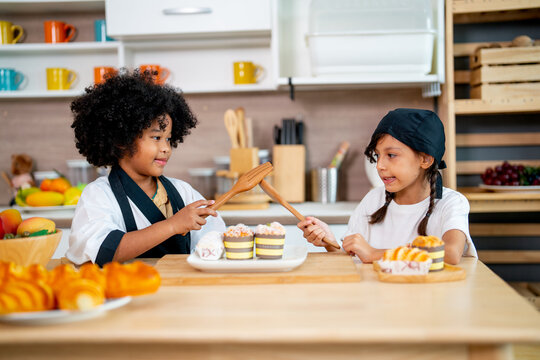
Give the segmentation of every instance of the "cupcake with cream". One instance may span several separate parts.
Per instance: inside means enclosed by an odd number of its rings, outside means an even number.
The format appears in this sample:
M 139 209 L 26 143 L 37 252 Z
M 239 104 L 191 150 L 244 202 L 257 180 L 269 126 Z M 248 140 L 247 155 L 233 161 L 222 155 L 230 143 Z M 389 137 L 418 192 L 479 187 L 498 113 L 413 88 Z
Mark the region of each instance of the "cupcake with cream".
M 442 271 L 444 268 L 444 255 L 445 257 L 444 242 L 436 236 L 417 236 L 414 240 L 410 246 L 421 249 L 427 251 L 432 260 L 432 264 L 430 268 L 430 272 Z
M 253 231 L 247 226 L 243 224 L 239 224 L 235 226 L 229 226 L 223 236 L 223 241 L 225 249 L 226 258 L 230 260 L 244 260 L 253 258 L 253 248 L 254 244 L 253 237 Z
M 255 231 L 255 237 L 256 257 L 263 259 L 282 259 L 283 253 L 286 229 L 279 223 L 277 222 L 273 222 L 266 225 L 258 225 Z

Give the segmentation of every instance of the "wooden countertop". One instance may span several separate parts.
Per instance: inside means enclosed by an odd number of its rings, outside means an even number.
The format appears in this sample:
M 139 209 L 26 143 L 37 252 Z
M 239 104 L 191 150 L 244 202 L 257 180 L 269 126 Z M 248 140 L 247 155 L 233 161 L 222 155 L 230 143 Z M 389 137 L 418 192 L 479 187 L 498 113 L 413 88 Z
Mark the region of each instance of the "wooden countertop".
M 33 344 L 78 345 L 97 345 L 97 353 L 101 344 L 141 344 L 160 346 L 164 344 L 367 344 L 482 344 L 540 342 L 540 314 L 483 264 L 475 259 L 465 258 L 460 265 L 467 270 L 467 279 L 463 281 L 427 284 L 396 284 L 379 282 L 371 265 L 359 265 L 362 281 L 354 283 L 193 286 L 162 286 L 157 294 L 136 298 L 123 308 L 112 310 L 103 317 L 76 323 L 40 326 L 26 326 L 0 325 L 0 349 L 16 350 Z

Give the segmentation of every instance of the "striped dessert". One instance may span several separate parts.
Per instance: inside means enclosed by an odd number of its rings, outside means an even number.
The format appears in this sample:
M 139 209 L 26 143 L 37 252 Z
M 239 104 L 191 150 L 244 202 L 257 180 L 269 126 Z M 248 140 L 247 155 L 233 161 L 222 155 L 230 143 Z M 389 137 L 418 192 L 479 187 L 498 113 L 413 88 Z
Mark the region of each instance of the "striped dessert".
M 420 249 L 406 246 L 401 246 L 396 248 L 387 250 L 384 253 L 382 259 L 378 261 L 378 263 L 382 272 L 387 273 L 401 275 L 424 275 L 428 273 L 432 262 L 428 252 Z
M 237 225 L 228 227 L 226 231 L 223 235 L 223 241 L 225 249 L 226 258 L 230 260 L 245 260 L 253 258 L 253 249 L 254 243 L 252 230 L 247 226 L 243 224 L 239 224 Z
M 430 268 L 430 272 L 442 271 L 444 268 L 444 257 L 445 253 L 444 248 L 444 242 L 436 236 L 419 236 L 415 238 L 411 245 L 414 247 L 424 250 L 428 252 L 432 260 L 432 264 Z
M 261 259 L 281 259 L 283 255 L 284 244 L 285 240 L 285 229 L 279 222 L 275 222 L 265 225 L 258 225 L 255 231 L 255 238 L 256 256 Z

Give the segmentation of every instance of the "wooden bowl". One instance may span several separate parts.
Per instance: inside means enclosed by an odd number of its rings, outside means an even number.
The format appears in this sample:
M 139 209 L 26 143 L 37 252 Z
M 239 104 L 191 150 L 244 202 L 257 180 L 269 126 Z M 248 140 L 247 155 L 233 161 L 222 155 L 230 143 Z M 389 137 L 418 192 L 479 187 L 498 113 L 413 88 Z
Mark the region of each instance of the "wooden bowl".
M 18 265 L 25 266 L 33 264 L 39 264 L 46 266 L 49 261 L 52 257 L 62 237 L 62 231 L 57 229 L 56 233 L 48 235 L 24 238 L 6 239 L 0 239 L 0 261 L 13 262 Z

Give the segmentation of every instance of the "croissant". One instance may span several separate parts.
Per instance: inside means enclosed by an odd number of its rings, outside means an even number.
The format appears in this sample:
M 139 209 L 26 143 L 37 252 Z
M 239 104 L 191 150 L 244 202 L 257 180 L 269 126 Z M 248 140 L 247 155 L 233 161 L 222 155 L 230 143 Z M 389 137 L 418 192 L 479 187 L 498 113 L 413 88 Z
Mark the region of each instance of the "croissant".
M 34 281 L 19 279 L 13 279 L 3 284 L 0 293 L 0 313 L 27 311 L 37 311 L 50 310 L 54 308 L 55 302 L 52 289 L 47 284 L 40 280 Z
M 114 298 L 128 296 L 135 296 L 153 293 L 157 291 L 160 285 L 161 281 L 159 273 L 155 268 L 140 261 L 136 261 L 132 263 L 123 265 L 117 262 L 112 262 L 105 265 L 104 270 L 107 278 L 106 293 L 107 298 Z
M 105 299 L 104 289 L 99 284 L 94 281 L 87 279 L 78 278 L 66 283 L 57 293 L 58 308 L 65 310 L 88 310 L 98 306 L 104 303 Z
M 390 249 L 385 251 L 383 256 L 383 260 L 396 261 L 396 260 L 409 261 L 415 261 L 420 262 L 427 261 L 430 257 L 427 251 L 416 248 L 412 248 L 405 246 L 401 246 L 394 249 Z
M 417 236 L 413 241 L 411 245 L 413 246 L 422 247 L 435 247 L 443 245 L 444 243 L 442 240 L 435 236 Z
M 62 264 L 55 267 L 49 274 L 48 283 L 51 287 L 55 293 L 56 293 L 66 286 L 66 285 L 75 280 L 80 278 L 80 274 L 72 265 L 68 264 Z
M 82 278 L 91 280 L 95 282 L 104 289 L 106 289 L 106 284 L 107 280 L 104 271 L 97 265 L 93 263 L 84 263 L 79 269 L 79 273 Z

